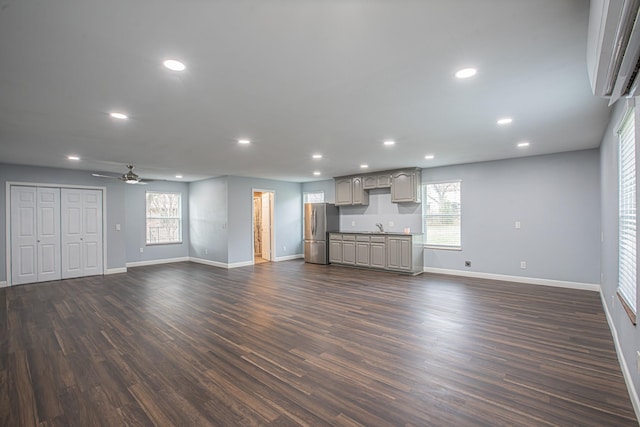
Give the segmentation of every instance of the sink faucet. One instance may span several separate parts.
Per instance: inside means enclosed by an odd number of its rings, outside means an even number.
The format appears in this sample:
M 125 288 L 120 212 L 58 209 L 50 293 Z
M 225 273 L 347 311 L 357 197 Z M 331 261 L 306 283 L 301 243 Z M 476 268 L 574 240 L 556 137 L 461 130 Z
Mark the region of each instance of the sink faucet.
M 377 228 L 378 228 L 381 233 L 383 233 L 384 232 L 383 225 L 382 223 L 377 223 L 375 224 Z

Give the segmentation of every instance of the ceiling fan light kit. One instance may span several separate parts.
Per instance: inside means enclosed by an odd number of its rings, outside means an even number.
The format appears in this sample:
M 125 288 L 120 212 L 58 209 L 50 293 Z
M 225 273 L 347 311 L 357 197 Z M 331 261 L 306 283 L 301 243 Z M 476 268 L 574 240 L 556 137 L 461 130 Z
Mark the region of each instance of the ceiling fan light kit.
M 147 184 L 147 182 L 142 181 L 137 174 L 133 172 L 134 166 L 132 165 L 126 165 L 129 171 L 118 177 L 116 176 L 110 176 L 93 173 L 92 176 L 104 178 L 118 179 L 128 184 Z

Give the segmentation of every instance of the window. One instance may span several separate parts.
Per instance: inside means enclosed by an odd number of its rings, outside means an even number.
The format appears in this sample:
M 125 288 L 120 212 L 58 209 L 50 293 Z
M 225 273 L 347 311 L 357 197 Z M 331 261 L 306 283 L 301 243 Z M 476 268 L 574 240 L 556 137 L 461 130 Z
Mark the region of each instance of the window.
M 146 192 L 146 241 L 147 245 L 160 244 L 181 243 L 182 222 L 181 219 L 181 193 L 152 192 Z
M 322 191 L 318 191 L 314 192 L 307 192 L 303 193 L 303 203 L 323 203 L 324 201 L 324 192 Z
M 423 209 L 423 214 L 424 228 L 426 235 L 425 245 L 429 246 L 443 248 L 458 249 L 461 247 L 461 181 L 450 181 L 448 182 L 429 183 L 424 186 Z
M 635 144 L 635 131 L 634 108 L 630 108 L 626 114 L 618 131 L 619 137 L 619 163 L 618 167 L 619 191 L 619 270 L 618 293 L 625 309 L 635 325 L 636 299 L 636 175 L 635 159 L 636 155 Z

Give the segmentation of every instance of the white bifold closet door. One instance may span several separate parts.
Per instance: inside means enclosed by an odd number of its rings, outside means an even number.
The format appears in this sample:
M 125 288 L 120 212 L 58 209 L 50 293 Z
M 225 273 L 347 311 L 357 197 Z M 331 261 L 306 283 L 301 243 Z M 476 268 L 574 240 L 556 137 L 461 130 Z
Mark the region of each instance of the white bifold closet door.
M 61 279 L 60 242 L 60 188 L 55 188 L 24 186 L 11 186 L 11 271 L 12 285 L 54 280 Z
M 68 189 L 64 187 L 61 191 L 62 229 L 62 278 L 70 278 L 103 274 L 103 267 L 102 194 L 102 190 Z

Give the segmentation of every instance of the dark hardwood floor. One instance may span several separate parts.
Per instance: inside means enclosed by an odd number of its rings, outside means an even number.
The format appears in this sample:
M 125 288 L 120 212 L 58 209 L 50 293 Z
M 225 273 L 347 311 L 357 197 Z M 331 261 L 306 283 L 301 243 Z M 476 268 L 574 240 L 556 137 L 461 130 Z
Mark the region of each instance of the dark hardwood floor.
M 136 268 L 124 274 L 0 288 L 0 426 L 114 426 L 127 425 L 192 426 L 325 425 L 358 426 L 637 426 L 598 294 L 594 292 L 423 274 L 415 277 L 288 261 L 227 270 L 187 262 Z

